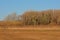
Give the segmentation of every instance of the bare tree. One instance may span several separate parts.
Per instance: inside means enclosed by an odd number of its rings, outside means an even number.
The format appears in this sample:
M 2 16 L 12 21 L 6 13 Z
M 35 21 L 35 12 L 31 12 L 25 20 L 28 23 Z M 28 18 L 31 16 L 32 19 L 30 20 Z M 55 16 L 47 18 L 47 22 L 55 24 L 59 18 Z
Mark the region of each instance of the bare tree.
M 9 21 L 16 21 L 17 20 L 17 16 L 16 13 L 11 13 L 13 14 L 8 14 L 10 15 L 6 16 L 4 20 Z

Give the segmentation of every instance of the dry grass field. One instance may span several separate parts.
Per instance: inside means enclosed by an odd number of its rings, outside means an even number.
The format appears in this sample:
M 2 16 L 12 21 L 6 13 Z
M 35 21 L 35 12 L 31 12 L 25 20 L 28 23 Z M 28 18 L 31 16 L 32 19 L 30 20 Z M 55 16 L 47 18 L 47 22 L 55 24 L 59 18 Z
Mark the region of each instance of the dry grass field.
M 37 27 L 33 27 L 35 28 L 31 27 L 26 28 L 28 27 L 23 28 L 25 27 L 21 28 L 0 28 L 0 40 L 60 40 L 60 28 L 56 27 L 50 27 L 52 28 L 46 27 L 48 28 Z

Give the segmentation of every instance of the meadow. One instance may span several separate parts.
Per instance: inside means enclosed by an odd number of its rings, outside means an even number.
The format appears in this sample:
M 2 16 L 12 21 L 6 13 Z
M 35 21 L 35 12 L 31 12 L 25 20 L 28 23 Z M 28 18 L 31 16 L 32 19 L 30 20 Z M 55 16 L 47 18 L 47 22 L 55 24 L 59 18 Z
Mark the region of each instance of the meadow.
M 45 28 L 41 27 L 19 27 L 21 28 L 15 27 L 16 28 L 12 27 L 13 28 L 10 27 L 8 28 L 0 28 L 0 40 L 60 40 L 60 28 L 58 27 L 43 27 Z

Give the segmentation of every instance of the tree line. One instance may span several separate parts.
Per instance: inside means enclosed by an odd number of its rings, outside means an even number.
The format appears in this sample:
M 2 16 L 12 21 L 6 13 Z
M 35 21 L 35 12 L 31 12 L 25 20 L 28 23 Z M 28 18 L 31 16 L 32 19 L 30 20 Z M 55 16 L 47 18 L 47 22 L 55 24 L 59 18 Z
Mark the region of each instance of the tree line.
M 27 11 L 22 14 L 23 15 L 18 15 L 15 13 L 11 13 L 13 14 L 7 15 L 4 19 L 4 21 L 7 22 L 11 23 L 12 26 L 14 22 L 14 25 L 42 25 L 55 24 L 60 24 L 60 10 L 45 10 L 43 11 Z

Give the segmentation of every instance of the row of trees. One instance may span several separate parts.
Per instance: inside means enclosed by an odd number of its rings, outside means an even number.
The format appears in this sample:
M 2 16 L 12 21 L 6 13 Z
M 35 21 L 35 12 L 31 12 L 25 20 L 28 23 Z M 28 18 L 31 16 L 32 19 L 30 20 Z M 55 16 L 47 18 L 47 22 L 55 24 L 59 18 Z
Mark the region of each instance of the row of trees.
M 46 11 L 30 11 L 24 12 L 24 14 L 20 15 L 15 14 L 17 13 L 13 13 L 9 15 L 6 17 L 5 17 L 4 21 L 14 21 L 17 22 L 15 21 L 21 22 L 23 22 L 19 24 L 28 25 L 39 25 L 44 24 L 42 25 L 47 24 L 60 24 L 60 10 L 48 10 Z

